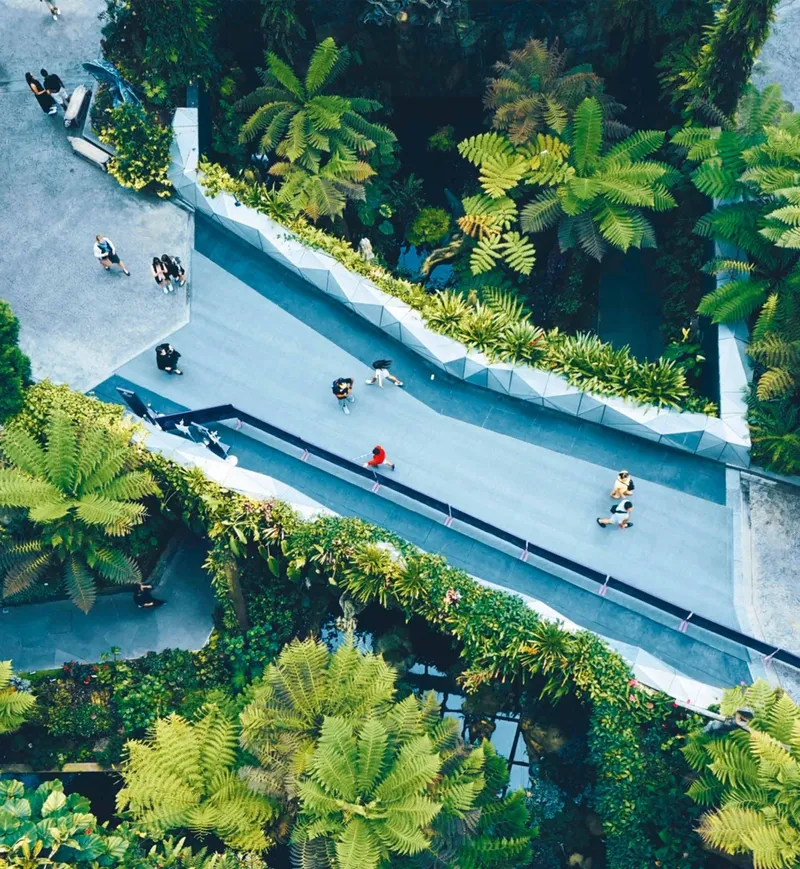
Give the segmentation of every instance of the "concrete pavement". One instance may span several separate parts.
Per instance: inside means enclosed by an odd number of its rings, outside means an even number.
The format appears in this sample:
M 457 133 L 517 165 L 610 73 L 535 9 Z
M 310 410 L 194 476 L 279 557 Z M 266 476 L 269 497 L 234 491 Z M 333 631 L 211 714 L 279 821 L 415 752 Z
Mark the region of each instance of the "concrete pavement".
M 192 216 L 170 203 L 121 188 L 114 179 L 74 154 L 68 141 L 62 113 L 51 117 L 42 112 L 25 82 L 26 71 L 37 77 L 42 66 L 60 75 L 70 92 L 79 83 L 95 84 L 79 64 L 99 57 L 100 23 L 97 16 L 105 7 L 103 0 L 65 0 L 59 21 L 52 20 L 45 3 L 34 0 L 3 0 L 0 10 L 0 247 L 0 297 L 7 299 L 21 322 L 21 347 L 32 359 L 34 376 L 67 383 L 83 391 L 109 375 L 113 369 L 187 320 L 186 290 L 165 297 L 148 272 L 153 255 L 178 254 L 188 264 L 191 251 Z M 132 273 L 130 279 L 117 270 L 104 273 L 91 253 L 96 233 L 111 237 Z
M 116 645 L 122 658 L 137 658 L 151 651 L 160 651 L 167 648 L 200 649 L 207 641 L 212 629 L 215 598 L 208 576 L 202 568 L 206 553 L 205 548 L 196 541 L 188 541 L 180 545 L 167 565 L 155 594 L 167 604 L 152 611 L 137 609 L 131 594 L 123 593 L 99 596 L 88 614 L 83 613 L 67 600 L 5 608 L 0 616 L 0 660 L 11 659 L 16 673 L 61 667 L 65 661 L 98 662 L 101 654 Z

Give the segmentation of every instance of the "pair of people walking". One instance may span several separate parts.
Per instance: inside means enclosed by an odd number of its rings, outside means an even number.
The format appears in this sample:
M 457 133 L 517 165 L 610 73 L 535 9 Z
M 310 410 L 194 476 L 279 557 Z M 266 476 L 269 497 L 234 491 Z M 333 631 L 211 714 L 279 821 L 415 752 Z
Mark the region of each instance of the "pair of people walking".
M 633 503 L 629 498 L 633 495 L 635 484 L 628 470 L 621 470 L 618 474 L 610 494 L 611 498 L 620 501 L 620 503 L 611 505 L 610 514 L 607 518 L 598 517 L 596 521 L 601 528 L 614 524 L 622 530 L 633 526 L 631 519 Z
M 154 256 L 151 266 L 151 271 L 157 285 L 162 288 L 164 293 L 167 294 L 174 291 L 177 286 L 183 287 L 186 281 L 185 270 L 182 265 L 179 257 L 171 257 L 164 253 L 160 258 Z
M 40 72 L 44 82 L 43 84 L 29 72 L 24 75 L 28 85 L 44 113 L 55 116 L 59 105 L 65 112 L 69 102 L 69 95 L 59 75 L 49 73 L 43 67 Z
M 350 412 L 348 404 L 354 402 L 356 398 L 352 395 L 354 383 L 353 378 L 345 378 L 339 377 L 332 383 L 332 391 L 344 413 L 348 416 Z M 398 387 L 403 387 L 403 382 L 389 372 L 393 360 L 385 359 L 377 359 L 372 364 L 374 373 L 372 378 L 365 381 L 368 386 L 376 383 L 382 389 L 384 381 L 388 380 Z

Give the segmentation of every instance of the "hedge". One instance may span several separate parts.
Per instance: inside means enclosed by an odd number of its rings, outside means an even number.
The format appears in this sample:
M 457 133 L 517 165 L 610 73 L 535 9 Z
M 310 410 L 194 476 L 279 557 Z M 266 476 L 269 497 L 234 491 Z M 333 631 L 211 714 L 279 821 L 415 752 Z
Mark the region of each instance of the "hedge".
M 635 869 L 662 864 L 675 868 L 698 865 L 685 860 L 697 846 L 692 833 L 691 805 L 681 799 L 684 769 L 674 746 L 687 719 L 669 696 L 640 690 L 625 660 L 589 631 L 567 632 L 558 623 L 543 619 L 515 595 L 483 587 L 440 556 L 425 553 L 390 532 L 359 519 L 331 517 L 306 520 L 282 502 L 260 502 L 225 489 L 205 477 L 199 469 L 186 469 L 159 454 L 144 451 L 145 459 L 165 494 L 164 510 L 182 519 L 191 530 L 210 539 L 212 546 L 207 565 L 228 626 L 236 624 L 230 593 L 230 567 L 251 559 L 267 563 L 265 573 L 312 579 L 327 588 L 334 584 L 365 602 L 378 599 L 385 607 L 398 608 L 407 619 L 416 615 L 459 643 L 465 669 L 460 680 L 468 692 L 493 679 L 543 685 L 543 692 L 556 699 L 568 692 L 590 707 L 589 752 L 595 775 L 593 806 L 604 822 L 609 869 Z M 94 424 L 116 424 L 122 409 L 44 382 L 28 389 L 26 407 L 17 419 L 34 432 L 41 431 L 46 416 L 57 407 Z M 400 549 L 411 574 L 424 579 L 413 589 L 384 582 L 365 593 L 363 587 L 356 588 L 347 571 L 365 545 L 385 540 Z M 661 836 L 670 827 L 683 829 L 681 836 Z

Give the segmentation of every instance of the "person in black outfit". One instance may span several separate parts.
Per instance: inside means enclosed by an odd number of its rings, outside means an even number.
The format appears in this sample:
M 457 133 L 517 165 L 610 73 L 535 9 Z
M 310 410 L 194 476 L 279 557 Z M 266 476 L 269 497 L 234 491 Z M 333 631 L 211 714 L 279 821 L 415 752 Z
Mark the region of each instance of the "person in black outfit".
M 69 100 L 69 96 L 65 87 L 59 76 L 55 74 L 48 73 L 46 69 L 43 68 L 39 71 L 43 78 L 44 89 L 59 103 L 62 109 L 66 111 Z
M 181 355 L 170 343 L 165 343 L 155 347 L 157 365 L 158 369 L 176 375 L 182 375 L 182 371 L 176 367 L 178 360 Z
M 50 115 L 57 114 L 57 107 L 54 99 L 42 86 L 40 82 L 33 77 L 29 72 L 24 75 L 30 89 L 35 96 L 43 112 Z
M 161 258 L 161 262 L 171 281 L 182 287 L 185 283 L 185 271 L 178 257 L 171 257 L 164 253 Z
M 165 601 L 153 597 L 151 591 L 153 587 L 151 584 L 139 583 L 134 591 L 134 600 L 138 608 L 156 608 L 166 603 Z

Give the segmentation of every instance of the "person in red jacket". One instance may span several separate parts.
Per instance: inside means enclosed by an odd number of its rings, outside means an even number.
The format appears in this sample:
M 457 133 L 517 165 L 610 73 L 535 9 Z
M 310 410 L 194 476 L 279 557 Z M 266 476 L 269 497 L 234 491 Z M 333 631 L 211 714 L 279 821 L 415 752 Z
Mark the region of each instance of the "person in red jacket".
M 372 449 L 372 459 L 364 463 L 364 467 L 371 467 L 376 468 L 383 464 L 388 465 L 393 472 L 396 468 L 395 464 L 387 460 L 385 451 L 379 444 Z

